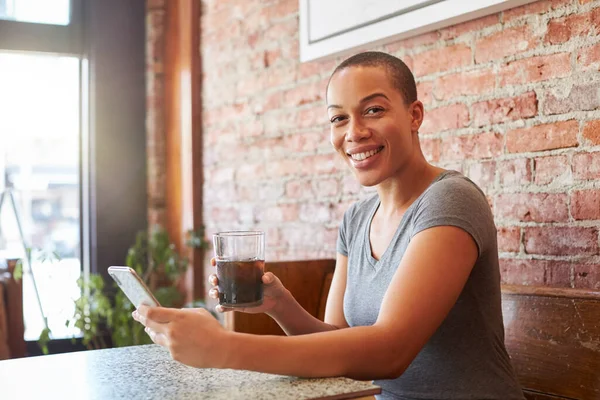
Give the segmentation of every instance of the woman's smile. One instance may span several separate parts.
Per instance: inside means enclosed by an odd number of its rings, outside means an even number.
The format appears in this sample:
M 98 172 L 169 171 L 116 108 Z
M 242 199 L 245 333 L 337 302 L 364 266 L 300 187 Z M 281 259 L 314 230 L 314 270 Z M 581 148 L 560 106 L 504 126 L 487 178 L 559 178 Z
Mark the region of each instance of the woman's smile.
M 370 145 L 372 146 L 362 146 L 358 147 L 348 150 L 346 154 L 350 160 L 352 166 L 357 169 L 364 169 L 372 167 L 381 157 L 381 153 L 385 146 Z

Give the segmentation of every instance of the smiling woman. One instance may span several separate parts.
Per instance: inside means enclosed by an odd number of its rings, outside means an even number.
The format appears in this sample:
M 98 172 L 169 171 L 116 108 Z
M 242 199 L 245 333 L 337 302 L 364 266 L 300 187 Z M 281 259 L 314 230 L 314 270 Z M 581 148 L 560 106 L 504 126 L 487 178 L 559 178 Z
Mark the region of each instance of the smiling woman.
M 308 377 L 344 376 L 364 380 L 374 379 L 383 390 L 382 399 L 524 399 L 504 345 L 496 230 L 486 198 L 474 183 L 459 173 L 435 167 L 425 160 L 419 144 L 419 130 L 425 116 L 422 103 L 418 99 L 413 75 L 402 61 L 385 53 L 369 52 L 356 55 L 343 62 L 333 73 L 327 89 L 328 110 L 331 126 L 331 143 L 362 185 L 376 187 L 376 194 L 351 206 L 344 215 L 337 241 L 337 263 L 327 302 L 324 322 L 313 317 L 302 308 L 274 275 L 268 272 L 263 277 L 265 302 L 244 312 L 264 312 L 277 321 L 289 337 L 257 336 L 225 331 L 207 312 L 143 307 L 134 314 L 156 343 L 168 347 L 174 359 L 198 367 L 233 368 Z M 218 298 L 217 277 L 210 276 L 211 297 Z

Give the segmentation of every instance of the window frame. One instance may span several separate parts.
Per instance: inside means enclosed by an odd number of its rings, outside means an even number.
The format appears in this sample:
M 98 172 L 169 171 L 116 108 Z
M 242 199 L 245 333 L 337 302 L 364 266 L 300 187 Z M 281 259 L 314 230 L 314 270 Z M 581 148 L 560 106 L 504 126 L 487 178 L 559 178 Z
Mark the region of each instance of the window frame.
M 35 52 L 53 53 L 69 55 L 75 55 L 82 56 L 84 52 L 83 33 L 83 27 L 84 9 L 83 0 L 70 0 L 70 20 L 69 24 L 65 26 L 0 19 L 0 49 L 4 51 Z

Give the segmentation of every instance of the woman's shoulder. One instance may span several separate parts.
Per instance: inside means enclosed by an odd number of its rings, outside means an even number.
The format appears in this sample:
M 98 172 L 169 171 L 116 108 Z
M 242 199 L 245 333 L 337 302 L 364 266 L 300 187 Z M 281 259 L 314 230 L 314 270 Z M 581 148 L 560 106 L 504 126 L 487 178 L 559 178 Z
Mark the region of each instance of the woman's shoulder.
M 422 202 L 437 201 L 441 201 L 447 203 L 453 200 L 462 202 L 467 201 L 488 205 L 486 196 L 482 190 L 469 178 L 457 171 L 445 171 L 434 183 L 433 182 L 423 194 L 422 198 Z

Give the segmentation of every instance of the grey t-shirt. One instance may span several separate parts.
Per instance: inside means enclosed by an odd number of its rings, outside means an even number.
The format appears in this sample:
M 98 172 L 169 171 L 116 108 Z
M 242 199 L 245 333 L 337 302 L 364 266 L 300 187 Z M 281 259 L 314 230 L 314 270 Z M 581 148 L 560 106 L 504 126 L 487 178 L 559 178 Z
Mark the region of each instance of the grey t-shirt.
M 491 211 L 484 195 L 474 183 L 456 171 L 446 171 L 439 175 L 407 210 L 389 246 L 378 261 L 372 256 L 369 238 L 370 223 L 379 205 L 379 199 L 377 195 L 352 205 L 346 212 L 339 230 L 337 251 L 348 257 L 348 274 L 344 302 L 344 313 L 349 326 L 369 326 L 376 322 L 384 295 L 413 236 L 426 229 L 437 226 L 456 226 L 468 232 L 476 242 L 478 249 L 478 258 L 457 301 L 441 325 L 402 375 L 398 379 L 376 381 L 382 388 L 381 399 L 492 399 L 502 400 L 524 399 L 504 345 L 504 329 L 502 317 L 499 269 L 496 230 Z

